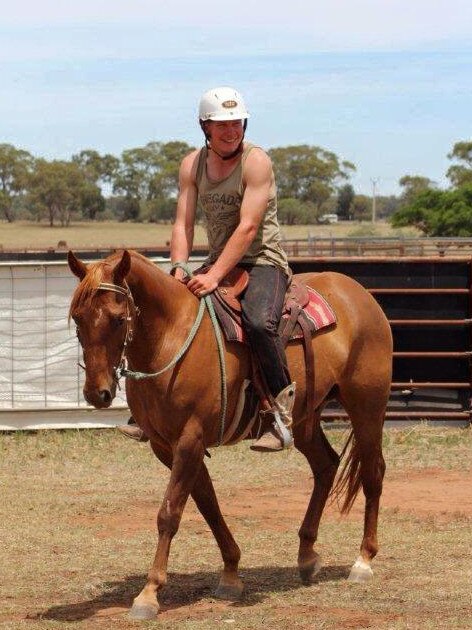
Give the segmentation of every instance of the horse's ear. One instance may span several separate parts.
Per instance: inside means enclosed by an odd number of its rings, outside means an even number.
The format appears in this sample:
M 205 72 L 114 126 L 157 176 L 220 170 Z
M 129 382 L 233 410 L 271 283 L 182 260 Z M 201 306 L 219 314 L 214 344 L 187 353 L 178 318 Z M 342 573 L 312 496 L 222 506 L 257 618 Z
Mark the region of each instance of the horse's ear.
M 87 266 L 75 256 L 73 252 L 69 250 L 67 258 L 69 267 L 74 275 L 78 277 L 81 281 L 84 278 L 87 272 Z
M 130 270 L 131 264 L 131 258 L 128 250 L 124 250 L 122 257 L 120 261 L 115 269 L 113 274 L 115 282 L 119 285 L 125 279 L 128 274 Z

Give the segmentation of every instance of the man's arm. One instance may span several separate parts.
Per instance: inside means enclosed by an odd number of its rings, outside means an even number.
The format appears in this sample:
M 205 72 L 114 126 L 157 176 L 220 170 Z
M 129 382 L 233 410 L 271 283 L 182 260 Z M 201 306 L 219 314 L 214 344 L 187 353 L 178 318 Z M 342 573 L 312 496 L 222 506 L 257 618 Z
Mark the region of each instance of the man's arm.
M 206 294 L 216 289 L 219 283 L 234 266 L 239 262 L 246 252 L 254 239 L 266 211 L 269 198 L 272 179 L 272 167 L 270 159 L 266 153 L 260 149 L 253 149 L 247 157 L 244 167 L 243 176 L 246 186 L 240 210 L 240 222 L 228 241 L 220 255 L 208 273 L 195 276 L 188 284 L 189 289 L 196 293 L 202 292 Z
M 179 192 L 175 220 L 172 232 L 170 254 L 172 263 L 179 262 L 187 262 L 193 246 L 194 228 L 198 194 L 196 186 L 196 172 L 199 151 L 194 151 L 183 159 L 179 172 Z M 178 268 L 175 273 L 176 279 L 182 279 L 185 274 L 183 270 Z

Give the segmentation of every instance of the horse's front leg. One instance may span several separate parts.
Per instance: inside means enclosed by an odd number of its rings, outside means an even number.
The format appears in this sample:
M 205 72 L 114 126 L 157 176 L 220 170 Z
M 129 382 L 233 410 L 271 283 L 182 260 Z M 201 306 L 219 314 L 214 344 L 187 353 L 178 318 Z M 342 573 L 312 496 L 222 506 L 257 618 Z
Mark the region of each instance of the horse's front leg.
M 134 619 L 146 620 L 155 619 L 159 609 L 157 598 L 158 591 L 166 584 L 168 559 L 171 542 L 178 530 L 184 508 L 199 472 L 204 456 L 204 449 L 200 428 L 188 429 L 183 432 L 174 450 L 170 479 L 158 515 L 158 544 L 153 564 L 149 572 L 147 583 L 139 595 L 135 598 L 129 615 Z
M 241 597 L 243 590 L 243 584 L 238 574 L 239 563 L 241 552 L 225 521 L 221 512 L 213 485 L 206 464 L 202 462 L 192 490 L 191 495 L 210 528 L 220 549 L 224 565 L 215 596 L 221 599 L 236 601 Z M 172 453 L 165 444 L 152 441 L 151 446 L 157 458 L 168 468 L 172 470 Z

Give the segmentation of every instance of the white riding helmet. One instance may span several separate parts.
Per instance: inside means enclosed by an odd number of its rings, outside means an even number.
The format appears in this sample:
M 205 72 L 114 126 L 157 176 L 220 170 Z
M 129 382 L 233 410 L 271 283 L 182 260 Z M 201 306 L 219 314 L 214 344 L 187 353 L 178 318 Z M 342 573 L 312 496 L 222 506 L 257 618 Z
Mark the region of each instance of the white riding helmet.
M 207 91 L 201 98 L 199 106 L 199 118 L 201 122 L 209 120 L 217 121 L 240 120 L 247 120 L 249 116 L 241 94 L 231 87 L 218 87 Z

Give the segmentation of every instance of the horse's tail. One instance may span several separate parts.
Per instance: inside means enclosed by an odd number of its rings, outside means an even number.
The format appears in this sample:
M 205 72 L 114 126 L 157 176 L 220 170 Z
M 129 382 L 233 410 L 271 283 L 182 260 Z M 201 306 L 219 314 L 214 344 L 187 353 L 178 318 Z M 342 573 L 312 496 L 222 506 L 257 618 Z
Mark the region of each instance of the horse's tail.
M 345 444 L 340 456 L 340 460 L 344 459 L 343 464 L 330 494 L 332 501 L 339 503 L 343 499 L 340 509 L 342 514 L 348 513 L 352 507 L 361 487 L 361 469 L 360 452 L 352 431 L 351 431 Z

